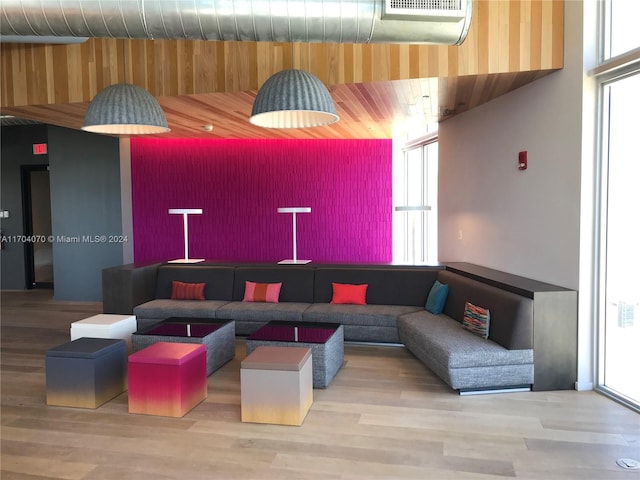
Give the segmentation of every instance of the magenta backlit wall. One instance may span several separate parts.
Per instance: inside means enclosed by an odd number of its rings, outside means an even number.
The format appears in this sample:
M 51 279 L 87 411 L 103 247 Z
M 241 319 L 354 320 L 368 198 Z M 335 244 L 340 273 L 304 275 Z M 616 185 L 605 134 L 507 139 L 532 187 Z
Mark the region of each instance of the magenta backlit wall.
M 131 139 L 131 160 L 134 254 L 135 262 L 162 261 L 183 257 L 184 249 L 182 215 L 168 215 L 169 208 L 203 208 L 203 215 L 189 215 L 189 257 L 217 261 L 274 262 L 292 257 L 292 214 L 277 214 L 277 207 L 311 207 L 311 214 L 297 214 L 297 257 L 315 262 L 358 263 L 389 263 L 392 258 L 391 231 L 392 200 L 391 183 L 391 140 L 264 140 L 142 139 Z

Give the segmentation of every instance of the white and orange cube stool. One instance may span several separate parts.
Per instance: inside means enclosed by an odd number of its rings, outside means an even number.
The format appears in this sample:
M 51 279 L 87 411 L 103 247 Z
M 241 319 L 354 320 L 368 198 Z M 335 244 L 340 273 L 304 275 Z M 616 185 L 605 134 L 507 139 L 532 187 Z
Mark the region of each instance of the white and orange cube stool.
M 313 402 L 313 374 L 311 349 L 303 347 L 283 347 L 259 346 L 241 362 L 241 420 L 245 422 L 290 425 L 301 426 Z
M 132 413 L 176 417 L 182 417 L 207 397 L 207 381 L 206 348 L 201 344 L 159 342 L 129 355 L 128 364 L 128 412 Z

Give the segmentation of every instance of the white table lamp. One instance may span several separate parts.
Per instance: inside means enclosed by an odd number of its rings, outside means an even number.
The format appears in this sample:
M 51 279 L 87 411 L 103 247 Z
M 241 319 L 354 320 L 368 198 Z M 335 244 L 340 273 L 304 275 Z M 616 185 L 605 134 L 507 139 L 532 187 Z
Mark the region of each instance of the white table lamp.
M 200 209 L 169 209 L 168 212 L 170 214 L 179 214 L 183 215 L 184 235 L 184 258 L 180 259 L 172 260 L 168 263 L 196 263 L 204 261 L 204 259 L 189 259 L 189 248 L 188 225 L 188 214 L 202 214 L 204 210 Z
M 311 262 L 311 260 L 301 260 L 297 259 L 297 242 L 296 219 L 296 215 L 299 213 L 311 213 L 311 207 L 282 207 L 277 209 L 278 213 L 292 213 L 293 233 L 293 258 L 285 260 L 279 261 L 278 264 L 307 264 Z

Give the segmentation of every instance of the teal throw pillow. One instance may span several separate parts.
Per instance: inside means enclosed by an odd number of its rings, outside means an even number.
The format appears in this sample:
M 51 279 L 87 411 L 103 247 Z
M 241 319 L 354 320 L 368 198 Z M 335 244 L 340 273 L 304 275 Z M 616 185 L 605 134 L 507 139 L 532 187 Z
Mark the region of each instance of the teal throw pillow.
M 425 309 L 431 313 L 435 314 L 439 314 L 443 312 L 448 293 L 448 284 L 443 284 L 436 280 L 431 289 L 426 302 Z

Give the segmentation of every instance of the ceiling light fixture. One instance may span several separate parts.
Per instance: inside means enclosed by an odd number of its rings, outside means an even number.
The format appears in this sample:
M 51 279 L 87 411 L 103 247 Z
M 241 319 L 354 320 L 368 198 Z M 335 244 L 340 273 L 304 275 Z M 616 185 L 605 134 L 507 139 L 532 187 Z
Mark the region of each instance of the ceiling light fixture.
M 328 125 L 339 120 L 334 103 L 326 86 L 314 75 L 306 71 L 295 69 L 290 69 L 276 73 L 268 79 L 259 90 L 254 102 L 249 122 L 255 125 L 267 128 L 304 128 Z
M 163 111 L 155 98 L 144 89 L 138 86 L 129 84 L 115 84 L 100 91 L 90 103 L 85 115 L 83 130 L 96 133 L 120 135 L 155 134 L 164 133 L 170 131 Z

